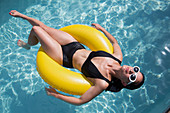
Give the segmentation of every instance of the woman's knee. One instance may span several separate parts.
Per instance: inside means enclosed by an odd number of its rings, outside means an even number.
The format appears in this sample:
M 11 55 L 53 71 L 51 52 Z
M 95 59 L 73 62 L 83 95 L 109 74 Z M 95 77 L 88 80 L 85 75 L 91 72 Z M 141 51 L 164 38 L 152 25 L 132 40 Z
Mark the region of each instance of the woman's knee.
M 40 26 L 33 26 L 32 29 L 34 31 L 38 31 L 36 30 L 42 29 Z
M 32 29 L 34 32 L 34 33 L 38 33 L 39 31 L 44 30 L 39 26 L 33 26 Z
M 39 26 L 40 27 L 44 30 L 46 31 L 46 30 L 50 28 L 51 27 L 49 27 L 44 24 Z

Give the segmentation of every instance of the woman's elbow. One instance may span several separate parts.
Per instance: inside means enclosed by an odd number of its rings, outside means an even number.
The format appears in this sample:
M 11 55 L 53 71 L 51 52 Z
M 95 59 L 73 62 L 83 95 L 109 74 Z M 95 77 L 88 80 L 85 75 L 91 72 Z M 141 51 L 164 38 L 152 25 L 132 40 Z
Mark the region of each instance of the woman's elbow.
M 76 106 L 80 106 L 88 102 L 83 102 L 81 103 L 77 103 Z
M 83 103 L 79 103 L 74 105 L 79 106 L 83 105 Z
M 90 101 L 84 101 L 80 99 L 78 103 L 75 105 L 80 106 Z

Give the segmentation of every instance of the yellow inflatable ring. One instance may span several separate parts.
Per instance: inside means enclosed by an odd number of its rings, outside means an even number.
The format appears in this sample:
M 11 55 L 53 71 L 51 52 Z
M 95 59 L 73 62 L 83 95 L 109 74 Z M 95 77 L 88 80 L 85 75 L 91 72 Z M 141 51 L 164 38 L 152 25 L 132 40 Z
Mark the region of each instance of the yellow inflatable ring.
M 63 92 L 75 95 L 81 95 L 83 94 L 91 87 L 92 83 L 86 79 L 86 77 L 80 73 L 74 72 L 63 67 L 56 62 L 52 59 L 43 51 L 42 47 L 39 48 L 37 55 L 37 61 L 36 59 L 37 65 L 37 70 L 44 81 L 50 85 L 54 88 L 58 89 L 59 91 L 63 91 Z M 104 34 L 92 27 L 84 25 L 69 25 L 71 26 L 67 26 L 60 29 L 61 30 L 66 32 L 73 36 L 79 42 L 85 45 L 94 51 L 98 50 L 102 50 L 111 53 L 113 53 L 113 49 L 111 44 Z

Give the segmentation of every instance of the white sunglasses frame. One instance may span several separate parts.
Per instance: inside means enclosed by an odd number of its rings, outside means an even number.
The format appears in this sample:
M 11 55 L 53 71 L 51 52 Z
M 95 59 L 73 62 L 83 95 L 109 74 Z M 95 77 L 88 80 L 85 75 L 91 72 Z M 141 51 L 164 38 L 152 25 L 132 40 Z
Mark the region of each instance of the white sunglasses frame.
M 129 77 L 129 81 L 131 81 L 126 85 L 128 85 L 136 81 L 137 77 L 137 74 L 140 70 L 141 69 L 137 66 L 134 66 L 133 69 L 136 67 L 139 69 L 138 72 L 135 72 L 135 74 L 132 74 L 136 76 L 135 80 L 131 80 L 131 77 L 132 73 Z

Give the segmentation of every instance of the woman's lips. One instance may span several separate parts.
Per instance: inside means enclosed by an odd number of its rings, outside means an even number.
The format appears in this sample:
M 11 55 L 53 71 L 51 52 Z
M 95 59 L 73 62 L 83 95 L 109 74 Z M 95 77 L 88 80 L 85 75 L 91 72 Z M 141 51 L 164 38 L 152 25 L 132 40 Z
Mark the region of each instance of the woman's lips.
M 126 75 L 128 73 L 129 69 L 129 67 L 127 67 L 126 70 Z

